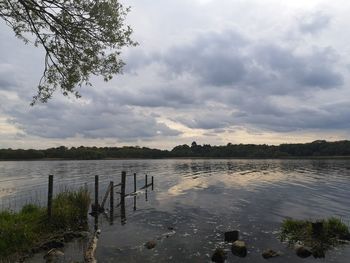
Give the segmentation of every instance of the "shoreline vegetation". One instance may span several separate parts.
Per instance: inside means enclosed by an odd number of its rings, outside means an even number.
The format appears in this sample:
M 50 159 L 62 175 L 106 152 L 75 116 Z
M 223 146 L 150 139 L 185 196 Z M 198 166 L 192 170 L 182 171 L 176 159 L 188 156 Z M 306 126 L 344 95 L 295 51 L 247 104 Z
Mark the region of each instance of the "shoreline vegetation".
M 170 150 L 151 149 L 151 148 L 135 146 L 113 147 L 86 147 L 82 146 L 69 148 L 64 146 L 40 150 L 34 149 L 0 149 L 0 161 L 13 160 L 98 160 L 102 159 L 106 160 L 111 159 L 157 159 L 180 158 L 196 158 L 200 159 L 213 158 L 262 159 L 296 159 L 300 158 L 307 159 L 345 159 L 350 158 L 350 141 L 346 140 L 341 141 L 329 142 L 322 140 L 318 140 L 310 143 L 271 145 L 261 144 L 263 145 L 247 144 L 229 144 L 221 146 L 212 146 L 208 144 L 198 145 L 195 141 L 190 145 L 179 145 Z
M 29 256 L 40 251 L 44 251 L 63 246 L 63 242 L 75 237 L 82 237 L 81 231 L 88 231 L 88 223 L 87 219 L 89 206 L 91 201 L 89 192 L 83 188 L 74 191 L 66 190 L 56 195 L 52 202 L 52 214 L 49 219 L 46 207 L 41 207 L 31 204 L 24 205 L 19 212 L 8 210 L 0 212 L 0 262 L 11 262 L 18 259 Z
M 331 217 L 327 219 L 317 220 L 305 220 L 285 219 L 282 224 L 280 234 L 280 239 L 282 242 L 286 242 L 292 247 L 294 247 L 296 254 L 300 257 L 305 258 L 313 255 L 314 258 L 324 258 L 327 251 L 342 245 L 349 243 L 350 237 L 349 227 L 339 218 Z

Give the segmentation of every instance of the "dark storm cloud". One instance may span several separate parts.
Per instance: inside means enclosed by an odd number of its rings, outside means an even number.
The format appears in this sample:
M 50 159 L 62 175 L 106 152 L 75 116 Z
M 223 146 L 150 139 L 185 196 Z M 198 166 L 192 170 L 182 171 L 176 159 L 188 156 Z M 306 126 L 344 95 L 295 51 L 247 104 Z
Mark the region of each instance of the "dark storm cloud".
M 340 88 L 344 83 L 344 79 L 338 68 L 339 57 L 333 49 L 328 47 L 322 48 L 313 47 L 301 52 L 294 46 L 279 45 L 268 41 L 261 42 L 251 39 L 231 30 L 215 33 L 209 33 L 201 34 L 189 43 L 175 46 L 162 53 L 144 54 L 145 58 L 139 57 L 144 62 L 143 66 L 159 64 L 165 68 L 159 72 L 160 83 L 151 87 L 143 87 L 134 91 L 123 92 L 118 95 L 126 104 L 150 107 L 163 107 L 187 109 L 192 109 L 188 115 L 182 115 L 172 119 L 190 128 L 196 128 L 209 130 L 227 128 L 232 126 L 256 125 L 254 126 L 277 131 L 287 131 L 300 129 L 329 127 L 332 123 L 330 118 L 317 105 L 310 109 L 302 108 L 297 111 L 282 107 L 269 99 L 273 96 L 288 97 L 299 99 L 319 91 Z M 209 102 L 223 105 L 227 109 L 218 108 L 214 111 L 206 109 Z M 189 76 L 198 82 L 179 83 L 175 80 Z M 305 114 L 309 119 L 305 120 Z M 141 64 L 135 65 L 139 68 Z
M 303 91 L 304 90 L 310 90 L 310 88 L 319 88 L 324 89 L 337 87 L 343 84 L 343 76 L 337 72 L 336 66 L 337 59 L 332 49 L 328 48 L 320 50 L 313 50 L 307 54 L 296 54 L 294 50 L 280 47 L 275 45 L 267 45 L 262 47 L 258 46 L 255 51 L 256 57 L 255 55 L 256 60 L 266 73 L 272 75 L 271 82 L 265 84 L 273 84 L 272 87 L 277 85 L 280 89 L 284 89 L 290 93 L 290 89 Z
M 196 104 L 196 100 L 195 95 L 186 88 L 176 87 L 172 85 L 168 85 L 164 86 L 157 84 L 153 86 L 143 85 L 141 85 L 133 90 L 117 90 L 113 91 L 113 96 L 118 100 L 120 104 L 125 105 L 130 105 L 144 107 L 167 107 L 171 108 L 186 107 L 192 107 Z
M 225 31 L 221 33 L 201 35 L 190 44 L 171 48 L 164 54 L 154 55 L 154 60 L 164 64 L 168 70 L 168 76 L 178 77 L 182 75 L 188 74 L 198 79 L 201 88 L 209 86 L 213 89 L 223 86 L 238 89 L 254 90 L 265 94 L 306 93 L 314 88 L 325 89 L 337 87 L 343 85 L 343 78 L 336 68 L 337 57 L 331 48 L 313 49 L 305 54 L 298 54 L 293 47 L 282 47 L 275 44 L 268 43 L 264 45 L 253 40 L 249 40 L 237 33 L 230 31 Z
M 161 61 L 167 65 L 170 73 L 173 74 L 175 73 L 180 74 L 191 74 L 199 78 L 201 84 L 219 86 L 231 85 L 240 82 L 246 73 L 245 64 L 246 58 L 242 55 L 241 48 L 245 47 L 246 41 L 242 36 L 235 32 L 231 31 L 221 33 L 210 33 L 202 35 L 193 41 L 193 43 L 183 46 L 177 46 L 170 49 L 161 57 Z
M 302 17 L 299 24 L 299 30 L 303 33 L 315 34 L 323 30 L 328 27 L 331 21 L 331 16 L 328 15 L 320 12 L 316 12 L 316 13 L 309 14 Z
M 127 140 L 140 139 L 161 136 L 174 136 L 179 135 L 178 131 L 171 129 L 165 125 L 156 121 L 155 116 L 140 112 L 130 107 L 118 105 L 116 102 L 112 103 L 100 101 L 85 104 L 77 103 L 68 106 L 60 101 L 51 101 L 49 105 L 37 105 L 29 110 L 24 108 L 18 103 L 18 107 L 14 110 L 5 112 L 12 115 L 12 123 L 24 130 L 28 134 L 48 138 L 68 138 L 76 136 L 81 136 L 85 138 L 117 138 L 121 140 Z
M 286 132 L 309 129 L 331 130 L 350 129 L 350 117 L 347 113 L 350 109 L 350 103 L 334 103 L 318 107 L 308 107 L 302 106 L 294 108 L 274 105 L 270 102 L 263 102 L 259 103 L 256 103 L 254 111 L 250 109 L 246 111 L 242 110 L 240 113 L 234 114 L 234 117 L 236 125 L 246 124 L 272 131 Z M 264 110 L 265 104 L 269 104 L 270 109 L 268 111 Z M 260 112 L 256 109 L 261 109 Z

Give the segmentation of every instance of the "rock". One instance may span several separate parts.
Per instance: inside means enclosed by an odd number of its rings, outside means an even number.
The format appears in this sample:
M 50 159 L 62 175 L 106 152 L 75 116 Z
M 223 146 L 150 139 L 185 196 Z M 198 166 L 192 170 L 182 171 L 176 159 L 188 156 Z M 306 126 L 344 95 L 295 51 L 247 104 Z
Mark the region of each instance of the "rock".
M 325 258 L 325 253 L 323 248 L 320 247 L 316 247 L 311 250 L 311 251 L 314 258 Z
M 50 262 L 54 260 L 55 259 L 64 257 L 64 253 L 61 251 L 56 249 L 52 249 L 48 251 L 44 257 L 47 261 L 48 262 Z
M 306 258 L 312 255 L 312 252 L 308 249 L 302 246 L 297 246 L 295 249 L 295 251 L 297 255 L 298 256 L 302 258 Z
M 345 233 L 347 234 L 343 234 L 339 236 L 340 241 L 341 240 L 350 241 L 350 233 Z
M 50 241 L 49 241 L 41 245 L 41 249 L 48 250 L 55 248 L 62 248 L 64 247 L 64 243 L 60 241 L 56 240 L 52 240 Z
M 145 243 L 145 247 L 148 249 L 153 249 L 156 245 L 156 241 L 152 240 L 150 241 L 149 241 Z
M 345 240 L 341 239 L 338 239 L 338 243 L 342 245 L 346 245 L 350 244 L 350 241 Z
M 231 249 L 233 254 L 240 257 L 245 257 L 247 254 L 247 250 L 246 245 L 244 241 L 240 241 L 239 240 L 235 241 L 232 245 L 232 247 Z
M 226 253 L 223 249 L 219 248 L 217 248 L 214 253 L 211 259 L 213 261 L 211 262 L 220 263 L 224 263 L 227 258 L 227 254 Z
M 224 233 L 224 238 L 225 242 L 234 242 L 238 240 L 239 238 L 239 231 L 235 230 L 233 231 L 229 231 Z
M 270 249 L 267 250 L 266 250 L 262 253 L 262 257 L 265 259 L 267 259 L 275 257 L 280 256 L 280 253 Z

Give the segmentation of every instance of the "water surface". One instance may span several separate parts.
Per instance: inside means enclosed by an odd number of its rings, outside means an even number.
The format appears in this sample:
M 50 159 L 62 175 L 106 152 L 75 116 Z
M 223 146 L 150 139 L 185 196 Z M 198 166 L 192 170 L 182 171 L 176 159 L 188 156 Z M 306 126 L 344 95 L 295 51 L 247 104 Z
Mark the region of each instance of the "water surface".
M 133 173 L 137 173 L 138 189 L 144 185 L 144 173 L 154 177 L 155 183 L 154 191 L 140 191 L 136 197 L 131 196 L 126 199 L 125 211 L 121 211 L 120 206 L 115 208 L 113 220 L 107 215 L 99 217 L 99 227 L 102 231 L 96 255 L 99 262 L 209 262 L 212 254 L 216 247 L 228 249 L 228 262 L 266 262 L 261 256 L 262 251 L 269 248 L 283 252 L 284 256 L 271 260 L 275 262 L 310 262 L 316 259 L 298 259 L 286 245 L 279 242 L 278 233 L 281 221 L 285 218 L 312 219 L 336 216 L 349 223 L 350 215 L 350 160 L 233 160 L 229 159 L 197 160 L 127 160 L 0 162 L 0 208 L 19 209 L 23 203 L 30 201 L 45 204 L 48 174 L 55 174 L 55 192 L 68 188 L 87 186 L 92 191 L 95 174 L 100 175 L 101 191 L 107 188 L 109 181 L 120 182 L 120 174 L 122 170 L 127 171 L 127 192 L 133 192 Z M 233 256 L 229 250 L 229 245 L 223 242 L 223 232 L 238 229 L 242 238 L 248 245 L 248 256 L 243 259 Z M 324 262 L 350 262 L 350 247 L 344 247 L 328 252 Z M 80 260 L 83 245 L 74 243 L 67 247 L 66 259 Z M 148 251 L 143 244 L 150 240 L 157 240 L 157 247 Z M 42 257 L 36 256 L 36 262 Z

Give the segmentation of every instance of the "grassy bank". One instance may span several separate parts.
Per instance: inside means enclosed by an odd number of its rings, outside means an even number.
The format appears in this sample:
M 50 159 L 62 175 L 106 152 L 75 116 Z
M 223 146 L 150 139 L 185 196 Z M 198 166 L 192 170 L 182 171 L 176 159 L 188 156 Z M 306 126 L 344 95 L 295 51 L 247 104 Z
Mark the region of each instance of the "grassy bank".
M 47 209 L 30 204 L 24 206 L 21 211 L 17 212 L 7 211 L 0 212 L 0 260 L 15 255 L 20 255 L 29 251 L 35 246 L 48 239 L 55 234 L 70 231 L 81 230 L 87 227 L 87 217 L 90 201 L 90 195 L 86 190 L 81 189 L 76 191 L 65 191 L 60 193 L 53 199 L 52 210 L 52 216 L 49 220 L 47 216 Z
M 280 237 L 282 241 L 286 241 L 293 245 L 299 243 L 311 249 L 311 250 L 315 256 L 315 253 L 323 255 L 326 251 L 339 245 L 343 243 L 342 239 L 343 240 L 349 240 L 350 236 L 349 230 L 348 226 L 341 221 L 341 219 L 332 217 L 328 219 L 319 220 L 315 221 L 309 220 L 301 220 L 287 219 L 283 221 L 281 229 Z

